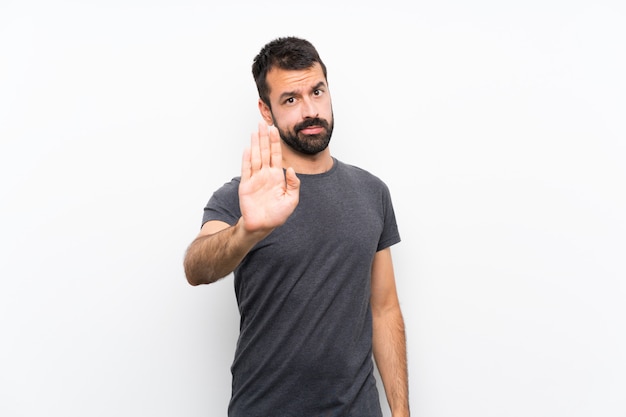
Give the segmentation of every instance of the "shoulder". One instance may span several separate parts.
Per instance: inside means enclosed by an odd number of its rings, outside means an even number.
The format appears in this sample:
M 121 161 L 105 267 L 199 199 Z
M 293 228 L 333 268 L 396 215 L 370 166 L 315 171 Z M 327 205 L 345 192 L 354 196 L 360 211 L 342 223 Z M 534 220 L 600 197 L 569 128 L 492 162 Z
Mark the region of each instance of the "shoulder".
M 381 178 L 366 169 L 337 160 L 337 169 L 339 174 L 352 180 L 361 185 L 368 185 L 366 186 L 386 189 L 388 187 Z
M 238 206 L 238 190 L 240 182 L 240 177 L 234 177 L 229 181 L 225 183 L 221 186 L 215 190 L 213 192 L 209 201 L 208 206 L 225 206 L 234 205 Z
M 230 181 L 225 183 L 221 187 L 214 191 L 204 209 L 203 224 L 211 220 L 217 220 L 231 225 L 235 224 L 241 215 L 239 205 L 238 189 L 240 180 L 237 176 Z

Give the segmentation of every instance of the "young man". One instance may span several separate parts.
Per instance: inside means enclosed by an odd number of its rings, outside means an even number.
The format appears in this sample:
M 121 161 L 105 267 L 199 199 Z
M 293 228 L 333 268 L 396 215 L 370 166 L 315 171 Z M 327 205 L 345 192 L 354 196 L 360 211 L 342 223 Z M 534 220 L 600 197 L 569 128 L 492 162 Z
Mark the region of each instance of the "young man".
M 228 411 L 230 417 L 290 417 L 327 416 L 382 417 L 373 370 L 372 353 L 381 376 L 387 399 L 394 417 L 409 416 L 407 371 L 404 325 L 396 289 L 390 246 L 400 241 L 388 187 L 379 179 L 362 169 L 343 163 L 332 156 L 328 147 L 334 122 L 326 69 L 315 48 L 306 40 L 286 36 L 266 44 L 255 58 L 252 69 L 259 94 L 258 106 L 263 119 L 243 155 L 241 174 L 215 192 L 205 208 L 201 231 L 187 250 L 184 263 L 187 279 L 191 285 L 211 283 L 233 272 L 236 295 L 241 316 L 240 334 L 232 367 L 232 395 Z

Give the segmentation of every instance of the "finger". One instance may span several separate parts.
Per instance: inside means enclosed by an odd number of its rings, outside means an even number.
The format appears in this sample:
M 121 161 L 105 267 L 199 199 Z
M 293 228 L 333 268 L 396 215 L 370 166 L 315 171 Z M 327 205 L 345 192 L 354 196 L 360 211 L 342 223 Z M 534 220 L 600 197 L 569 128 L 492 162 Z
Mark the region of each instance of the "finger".
M 285 175 L 286 182 L 286 186 L 288 191 L 295 191 L 299 190 L 300 186 L 300 181 L 296 174 L 294 169 L 290 166 L 286 171 L 286 177 Z
M 241 179 L 243 181 L 245 181 L 251 177 L 251 152 L 250 147 L 246 147 L 244 150 L 242 158 Z
M 280 138 L 279 133 L 276 127 L 270 125 L 269 129 L 270 149 L 270 165 L 273 167 L 282 168 L 282 152 Z
M 258 132 L 253 132 L 251 136 L 250 155 L 250 166 L 251 174 L 261 169 L 261 158 L 259 144 L 259 136 Z
M 261 164 L 262 167 L 270 167 L 270 147 L 269 128 L 265 122 L 259 122 L 259 141 Z

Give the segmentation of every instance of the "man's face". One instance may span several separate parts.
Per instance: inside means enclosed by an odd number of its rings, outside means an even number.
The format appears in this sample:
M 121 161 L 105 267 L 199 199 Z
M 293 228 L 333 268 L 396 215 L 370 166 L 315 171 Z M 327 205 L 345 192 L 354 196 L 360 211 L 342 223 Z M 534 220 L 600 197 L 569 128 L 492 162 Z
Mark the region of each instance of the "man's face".
M 317 62 L 313 67 L 303 70 L 285 70 L 274 68 L 267 73 L 267 82 L 270 88 L 270 96 L 271 110 L 265 105 L 261 103 L 261 111 L 266 121 L 270 120 L 276 126 L 283 141 L 297 152 L 309 155 L 314 155 L 326 149 L 331 139 L 334 123 L 330 93 L 321 67 Z

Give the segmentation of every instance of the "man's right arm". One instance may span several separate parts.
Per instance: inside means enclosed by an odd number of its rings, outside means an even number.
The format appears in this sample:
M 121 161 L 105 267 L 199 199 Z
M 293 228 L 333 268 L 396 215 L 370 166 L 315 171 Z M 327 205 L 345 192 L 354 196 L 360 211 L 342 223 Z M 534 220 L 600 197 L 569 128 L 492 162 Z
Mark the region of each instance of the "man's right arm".
M 226 276 L 235 269 L 254 245 L 265 237 L 270 232 L 247 232 L 243 226 L 243 217 L 233 227 L 221 221 L 209 221 L 204 224 L 198 236 L 189 246 L 186 252 L 184 262 L 184 268 L 187 279 L 191 285 L 210 284 Z
M 300 183 L 293 168 L 288 168 L 283 173 L 281 144 L 278 130 L 261 122 L 258 131 L 252 134 L 250 147 L 243 151 L 241 181 L 238 190 L 240 207 L 242 215 L 234 226 L 220 221 L 209 221 L 204 224 L 198 236 L 187 249 L 184 261 L 184 267 L 187 280 L 191 285 L 208 284 L 226 276 L 235 269 L 254 245 L 266 237 L 277 227 L 283 224 L 296 208 L 299 200 Z

